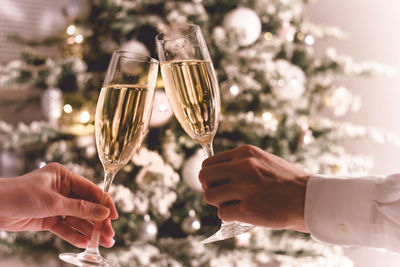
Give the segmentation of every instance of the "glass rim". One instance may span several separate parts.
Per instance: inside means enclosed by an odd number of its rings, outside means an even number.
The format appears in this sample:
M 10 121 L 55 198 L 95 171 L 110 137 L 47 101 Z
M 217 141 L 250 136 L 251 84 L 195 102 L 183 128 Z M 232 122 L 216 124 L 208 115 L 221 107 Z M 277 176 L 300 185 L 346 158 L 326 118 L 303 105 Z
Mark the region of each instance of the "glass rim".
M 117 54 L 123 57 L 136 60 L 140 62 L 158 63 L 160 62 L 156 59 L 134 51 L 131 51 L 118 49 L 113 51 L 113 55 Z M 133 55 L 135 56 L 130 57 L 129 54 Z
M 181 24 L 183 25 L 179 25 L 168 28 L 168 30 L 158 33 L 155 38 L 158 41 L 170 41 L 180 39 L 187 36 L 192 34 L 201 28 L 199 27 L 201 26 L 194 24 Z M 160 37 L 166 34 L 171 32 L 175 32 L 176 29 L 183 29 L 181 28 L 186 28 L 188 29 L 193 28 L 193 30 L 190 30 L 188 33 L 179 35 L 175 38 L 168 38 L 168 39 Z

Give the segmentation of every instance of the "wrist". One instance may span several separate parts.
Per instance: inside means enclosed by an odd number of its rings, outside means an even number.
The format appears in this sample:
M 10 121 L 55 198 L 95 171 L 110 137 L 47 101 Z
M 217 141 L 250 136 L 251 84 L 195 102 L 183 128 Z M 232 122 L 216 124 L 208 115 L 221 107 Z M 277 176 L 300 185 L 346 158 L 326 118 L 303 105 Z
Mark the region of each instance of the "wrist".
M 298 210 L 298 215 L 296 223 L 294 230 L 302 232 L 309 232 L 308 228 L 305 221 L 305 212 L 306 198 L 307 188 L 311 175 L 306 173 L 304 173 L 300 178 L 300 198 Z

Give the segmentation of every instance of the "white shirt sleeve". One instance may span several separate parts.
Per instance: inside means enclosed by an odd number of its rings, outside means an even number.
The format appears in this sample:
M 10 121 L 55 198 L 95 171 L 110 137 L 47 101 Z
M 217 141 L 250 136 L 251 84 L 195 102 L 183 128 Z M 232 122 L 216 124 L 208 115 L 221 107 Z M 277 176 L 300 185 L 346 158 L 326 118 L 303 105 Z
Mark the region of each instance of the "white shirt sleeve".
M 400 252 L 400 174 L 396 174 L 385 177 L 370 176 L 354 178 L 346 177 L 327 177 L 318 175 L 312 176 L 309 180 L 307 187 L 305 205 L 305 218 L 306 224 L 313 238 L 317 240 L 329 243 L 344 245 L 350 245 L 385 248 Z

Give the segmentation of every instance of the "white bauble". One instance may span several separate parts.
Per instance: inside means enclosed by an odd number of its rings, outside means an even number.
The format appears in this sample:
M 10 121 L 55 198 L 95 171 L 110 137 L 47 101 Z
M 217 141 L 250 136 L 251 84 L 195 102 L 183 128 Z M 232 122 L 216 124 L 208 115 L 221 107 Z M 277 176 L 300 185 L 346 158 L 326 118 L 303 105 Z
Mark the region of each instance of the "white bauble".
M 157 127 L 161 127 L 168 123 L 171 119 L 173 115 L 172 109 L 171 108 L 169 104 L 167 96 L 164 91 L 160 90 L 156 90 L 154 98 L 154 100 L 152 112 L 152 116 L 150 120 L 149 126 L 157 128 Z
M 271 90 L 274 95 L 280 100 L 288 101 L 291 100 L 295 100 L 299 98 L 304 94 L 305 90 L 306 77 L 302 69 L 297 66 L 292 64 L 285 60 L 280 59 L 273 62 L 269 69 L 267 70 L 266 77 L 270 82 L 272 86 Z
M 188 186 L 197 191 L 202 191 L 202 186 L 198 178 L 198 175 L 201 169 L 202 162 L 206 159 L 206 157 L 204 153 L 201 149 L 198 149 L 184 164 L 182 170 L 182 175 L 183 179 Z
M 150 56 L 150 53 L 146 45 L 141 42 L 137 40 L 131 40 L 122 44 L 120 48 L 122 50 L 130 52 L 136 52 L 142 54 L 146 56 Z
M 227 32 L 232 32 L 239 36 L 238 41 L 241 46 L 247 46 L 253 44 L 259 37 L 261 33 L 262 27 L 261 22 L 259 17 L 255 11 L 249 8 L 243 7 L 238 7 L 228 13 L 225 17 L 223 21 L 223 25 Z

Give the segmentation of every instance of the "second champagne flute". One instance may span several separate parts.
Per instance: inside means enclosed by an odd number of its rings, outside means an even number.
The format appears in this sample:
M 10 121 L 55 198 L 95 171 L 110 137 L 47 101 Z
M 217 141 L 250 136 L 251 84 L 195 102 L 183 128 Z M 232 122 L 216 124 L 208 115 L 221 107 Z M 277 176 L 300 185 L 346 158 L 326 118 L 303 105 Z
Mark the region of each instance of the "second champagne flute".
M 103 187 L 103 191 L 107 193 L 116 173 L 128 162 L 140 146 L 147 132 L 149 122 L 151 115 L 155 87 L 158 71 L 158 61 L 154 59 L 132 52 L 120 51 L 115 51 L 110 62 L 104 82 L 97 104 L 95 120 L 95 134 L 98 153 L 104 169 L 105 174 Z M 63 253 L 59 255 L 61 259 L 74 265 L 87 267 L 96 266 L 120 266 L 116 263 L 105 259 L 100 255 L 98 247 L 102 222 L 95 222 L 94 229 L 90 241 L 86 250 L 81 253 Z M 108 195 L 103 193 L 101 203 L 105 204 Z
M 169 102 L 178 121 L 188 135 L 202 146 L 208 158 L 213 155 L 213 150 L 212 143 L 217 130 L 220 117 L 220 94 L 217 80 L 212 62 L 202 33 L 198 25 L 185 25 L 172 28 L 156 36 L 157 50 L 160 62 L 160 66 L 165 89 Z M 203 241 L 203 243 L 208 243 L 230 238 L 239 234 L 247 232 L 254 228 L 254 226 L 237 222 L 222 222 L 221 227 L 216 233 Z

